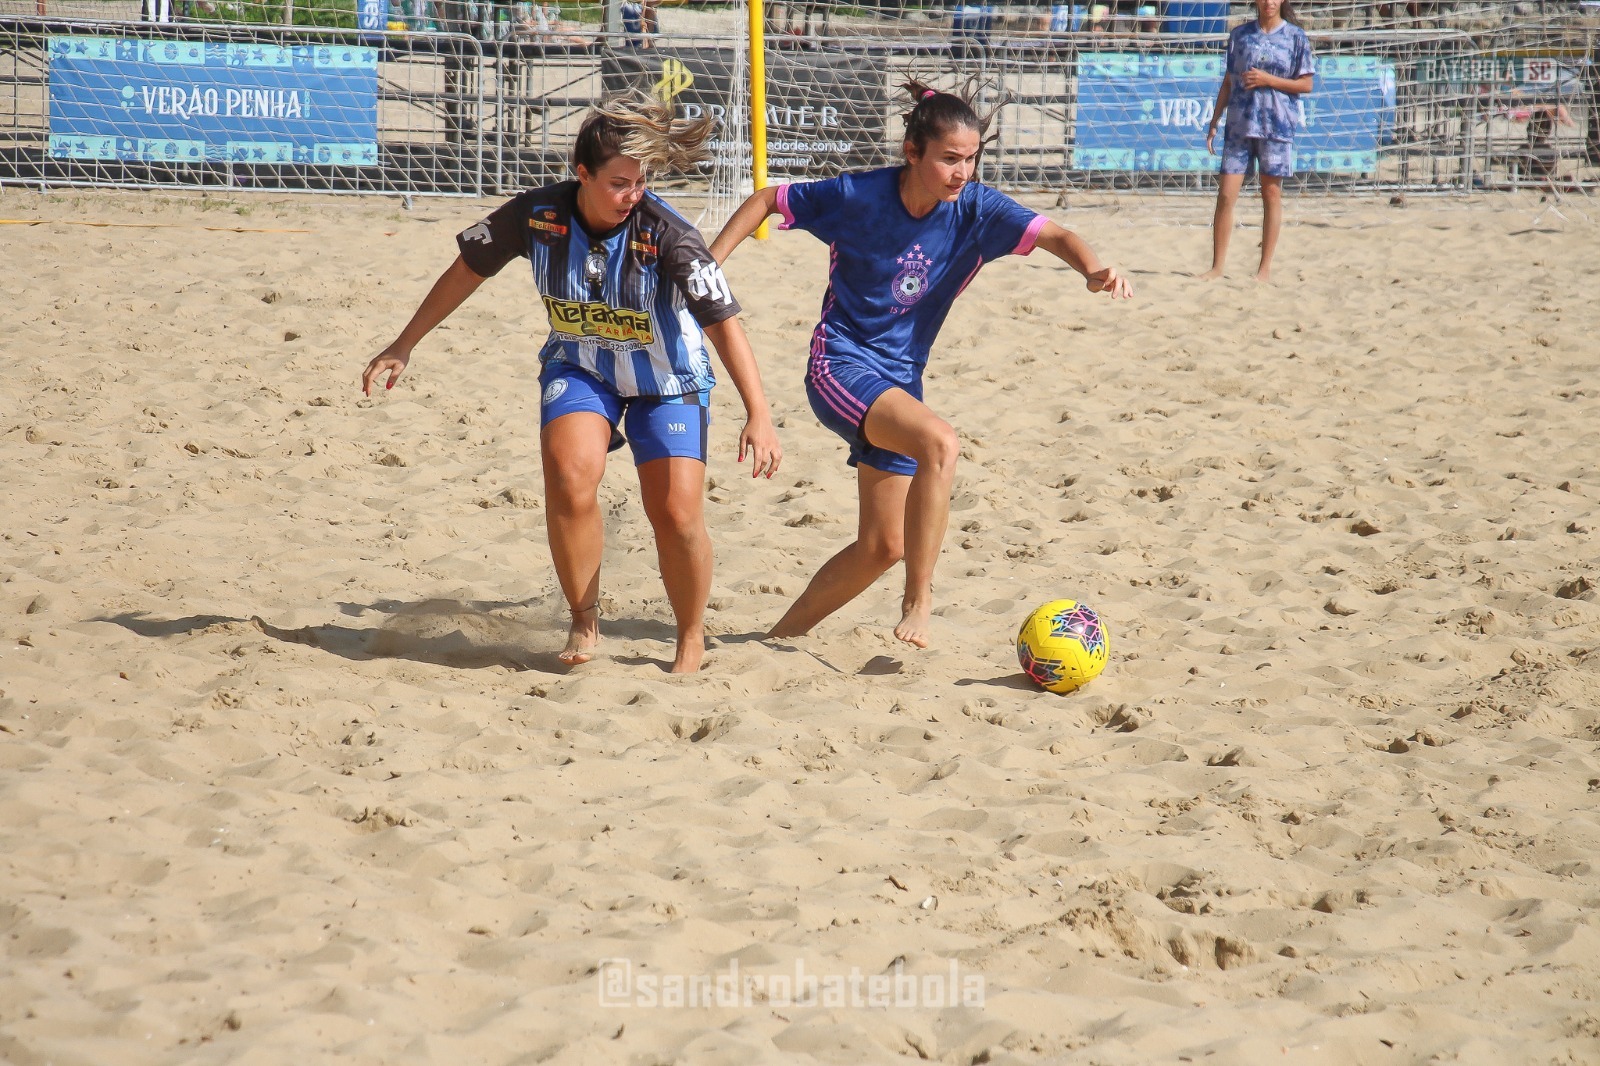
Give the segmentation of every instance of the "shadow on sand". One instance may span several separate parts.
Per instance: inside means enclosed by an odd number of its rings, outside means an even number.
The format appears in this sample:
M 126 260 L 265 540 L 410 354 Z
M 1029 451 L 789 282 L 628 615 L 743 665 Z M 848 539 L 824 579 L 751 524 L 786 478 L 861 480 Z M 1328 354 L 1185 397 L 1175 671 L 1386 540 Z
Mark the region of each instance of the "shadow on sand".
M 432 599 L 414 603 L 387 600 L 368 605 L 340 603 L 341 613 L 356 617 L 376 611 L 386 616 L 374 629 L 335 624 L 287 628 L 276 627 L 258 616 L 194 615 L 163 619 L 144 612 L 131 612 L 94 619 L 120 626 L 140 636 L 157 639 L 204 632 L 214 627 L 250 626 L 275 640 L 312 647 L 350 660 L 401 659 L 460 669 L 504 668 L 565 674 L 570 668 L 556 657 L 565 642 L 566 624 L 561 614 L 537 602 L 509 603 Z

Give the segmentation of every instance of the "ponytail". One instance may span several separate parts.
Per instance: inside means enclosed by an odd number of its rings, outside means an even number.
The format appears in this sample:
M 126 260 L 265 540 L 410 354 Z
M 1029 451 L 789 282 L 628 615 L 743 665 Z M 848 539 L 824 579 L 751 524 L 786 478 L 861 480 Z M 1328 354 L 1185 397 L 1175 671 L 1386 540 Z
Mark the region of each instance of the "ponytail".
M 910 79 L 901 86 L 912 97 L 913 105 L 903 116 L 906 124 L 905 139 L 920 152 L 924 150 L 930 140 L 942 138 L 956 130 L 965 129 L 975 131 L 982 140 L 992 119 L 992 114 L 981 117 L 967 97 L 954 93 L 939 91 L 915 79 Z

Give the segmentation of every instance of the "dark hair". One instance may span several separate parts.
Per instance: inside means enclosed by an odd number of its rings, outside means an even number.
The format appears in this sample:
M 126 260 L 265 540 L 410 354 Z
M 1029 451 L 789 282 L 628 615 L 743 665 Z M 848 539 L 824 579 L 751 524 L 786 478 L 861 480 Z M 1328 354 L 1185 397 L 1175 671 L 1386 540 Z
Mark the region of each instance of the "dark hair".
M 618 155 L 633 157 L 652 169 L 684 171 L 709 156 L 706 144 L 716 127 L 717 119 L 709 113 L 696 120 L 675 120 L 673 105 L 641 92 L 629 92 L 602 99 L 581 125 L 571 154 L 574 170 L 581 165 L 592 175 Z
M 904 116 L 906 126 L 905 137 L 920 152 L 924 150 L 930 140 L 944 137 L 957 130 L 971 130 L 979 134 L 981 141 L 989 125 L 989 117 L 980 116 L 967 98 L 957 94 L 938 91 L 912 78 L 902 85 L 914 101 L 912 108 Z
M 1282 0 L 1280 8 L 1280 16 L 1287 22 L 1297 26 L 1302 26 L 1301 20 L 1295 11 L 1291 0 Z

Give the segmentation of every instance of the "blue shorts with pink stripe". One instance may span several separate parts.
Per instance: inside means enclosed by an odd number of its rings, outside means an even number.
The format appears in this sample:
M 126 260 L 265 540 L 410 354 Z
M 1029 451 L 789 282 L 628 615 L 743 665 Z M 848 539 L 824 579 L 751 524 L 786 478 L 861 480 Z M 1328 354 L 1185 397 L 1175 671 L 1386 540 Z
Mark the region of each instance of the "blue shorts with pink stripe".
M 922 399 L 921 377 L 909 383 L 891 380 L 871 365 L 814 351 L 808 363 L 806 378 L 807 394 L 813 411 L 822 424 L 850 444 L 849 466 L 863 465 L 891 474 L 910 476 L 915 474 L 918 465 L 914 459 L 899 453 L 874 446 L 866 440 L 863 424 L 871 405 L 890 388 L 901 388 L 918 400 Z

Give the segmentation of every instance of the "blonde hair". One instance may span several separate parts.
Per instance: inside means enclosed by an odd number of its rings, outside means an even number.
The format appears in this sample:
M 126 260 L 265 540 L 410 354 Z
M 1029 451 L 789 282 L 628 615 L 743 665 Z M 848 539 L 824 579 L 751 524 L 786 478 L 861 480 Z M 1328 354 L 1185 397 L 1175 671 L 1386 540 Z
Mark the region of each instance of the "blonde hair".
M 582 166 L 592 174 L 618 154 L 635 159 L 650 169 L 664 171 L 686 171 L 712 156 L 707 145 L 719 121 L 710 113 L 695 119 L 676 119 L 672 104 L 637 90 L 601 99 L 580 128 L 573 152 L 573 166 Z

